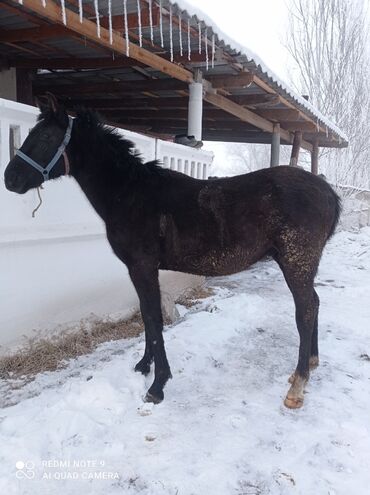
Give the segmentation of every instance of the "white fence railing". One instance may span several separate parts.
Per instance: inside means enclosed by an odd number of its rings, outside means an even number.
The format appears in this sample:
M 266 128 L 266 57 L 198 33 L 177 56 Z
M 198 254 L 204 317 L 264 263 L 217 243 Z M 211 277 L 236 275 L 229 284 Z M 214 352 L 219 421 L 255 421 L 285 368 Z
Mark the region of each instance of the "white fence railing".
M 0 329 L 0 347 L 18 343 L 22 335 L 30 335 L 33 330 L 50 331 L 61 325 L 70 324 L 94 314 L 99 317 L 126 312 L 137 305 L 136 295 L 125 268 L 114 256 L 106 239 L 104 225 L 88 202 L 75 181 L 69 178 L 45 183 L 42 193 L 43 203 L 35 218 L 30 215 L 39 201 L 35 190 L 21 196 L 7 191 L 3 183 L 4 170 L 16 147 L 22 143 L 35 123 L 39 112 L 36 108 L 6 100 L 0 98 Z M 163 161 L 163 166 L 186 173 L 196 178 L 207 178 L 214 154 L 159 140 L 128 131 L 122 131 L 125 137 L 133 142 L 146 161 L 158 159 Z M 194 279 L 184 274 L 167 273 L 161 275 L 161 288 L 173 293 L 194 283 Z
M 74 180 L 65 179 L 61 181 L 52 181 L 45 184 L 43 194 L 44 206 L 39 210 L 35 219 L 30 220 L 31 213 L 38 202 L 36 191 L 31 191 L 24 196 L 20 197 L 7 192 L 3 187 L 0 191 L 0 211 L 8 213 L 0 215 L 0 242 L 33 239 L 36 234 L 38 239 L 44 238 L 48 239 L 57 237 L 89 235 L 103 232 L 102 224 L 80 190 Z M 181 145 L 152 138 L 129 131 L 121 130 L 122 134 L 134 143 L 137 149 L 146 161 L 157 159 L 161 161 L 164 167 L 184 173 L 198 179 L 204 179 L 208 177 L 213 159 L 213 153 L 186 147 Z M 37 108 L 21 104 L 0 98 L 0 176 L 2 177 L 6 165 L 14 153 L 14 149 L 21 145 L 31 129 L 35 124 L 39 112 Z

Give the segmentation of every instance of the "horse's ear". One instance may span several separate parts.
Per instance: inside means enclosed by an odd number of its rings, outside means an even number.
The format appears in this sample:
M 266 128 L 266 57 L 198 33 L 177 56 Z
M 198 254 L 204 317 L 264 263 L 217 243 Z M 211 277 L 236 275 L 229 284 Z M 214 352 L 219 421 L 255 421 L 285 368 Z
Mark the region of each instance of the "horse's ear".
M 35 97 L 34 100 L 35 105 L 38 107 L 41 113 L 45 113 L 50 107 L 48 101 L 45 101 L 45 98 Z
M 62 126 L 68 125 L 68 115 L 63 105 L 59 103 L 55 95 L 49 92 L 46 92 L 45 95 L 37 100 L 37 105 L 41 111 L 45 115 L 53 115 Z
M 48 101 L 50 109 L 56 114 L 58 110 L 59 106 L 59 104 L 55 95 L 49 92 L 46 92 L 47 101 Z

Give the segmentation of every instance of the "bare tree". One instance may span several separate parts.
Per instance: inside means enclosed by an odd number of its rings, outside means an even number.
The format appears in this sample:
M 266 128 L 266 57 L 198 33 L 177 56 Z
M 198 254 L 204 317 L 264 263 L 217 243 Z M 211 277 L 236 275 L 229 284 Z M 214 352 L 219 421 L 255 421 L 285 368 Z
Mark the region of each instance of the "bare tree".
M 290 4 L 289 25 L 286 46 L 295 64 L 292 81 L 298 91 L 309 96 L 309 100 L 325 115 L 331 119 L 347 134 L 350 145 L 347 150 L 322 151 L 321 168 L 330 180 L 336 183 L 347 183 L 362 187 L 370 188 L 370 56 L 368 44 L 368 10 L 369 0 L 291 0 Z

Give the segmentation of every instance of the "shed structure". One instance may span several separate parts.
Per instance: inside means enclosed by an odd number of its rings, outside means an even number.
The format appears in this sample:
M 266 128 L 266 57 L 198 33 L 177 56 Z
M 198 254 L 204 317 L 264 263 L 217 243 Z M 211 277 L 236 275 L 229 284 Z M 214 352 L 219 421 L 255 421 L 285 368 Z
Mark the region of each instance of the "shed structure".
M 2 0 L 0 7 L 0 65 L 2 81 L 8 79 L 7 87 L 19 102 L 33 104 L 34 97 L 49 91 L 55 94 L 70 111 L 81 104 L 98 109 L 109 124 L 169 140 L 179 134 L 194 135 L 197 140 L 271 144 L 271 166 L 279 165 L 279 144 L 292 145 L 291 165 L 296 165 L 300 147 L 310 151 L 312 158 L 312 172 L 318 173 L 318 147 L 344 147 L 348 145 L 346 136 L 303 97 L 295 93 L 272 72 L 257 56 L 223 34 L 208 17 L 183 0 L 175 2 L 167 0 Z M 7 97 L 2 88 L 0 96 Z

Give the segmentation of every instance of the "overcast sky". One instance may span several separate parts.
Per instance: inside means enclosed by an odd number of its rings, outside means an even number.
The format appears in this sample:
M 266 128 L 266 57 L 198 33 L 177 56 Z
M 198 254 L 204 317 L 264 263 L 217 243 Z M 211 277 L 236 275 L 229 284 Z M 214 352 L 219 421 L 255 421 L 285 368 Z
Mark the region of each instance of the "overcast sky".
M 251 50 L 263 60 L 271 70 L 284 81 L 289 84 L 287 66 L 288 54 L 283 45 L 288 19 L 288 11 L 287 4 L 290 0 L 187 0 L 187 2 L 206 13 L 208 17 L 212 18 L 220 29 L 236 41 Z M 212 150 L 215 154 L 211 175 L 232 175 L 244 173 L 242 165 L 234 161 L 230 156 L 229 148 L 223 143 L 214 142 L 206 144 L 205 149 Z M 264 163 L 260 166 L 268 166 L 268 163 Z
M 288 11 L 287 4 L 289 0 L 186 0 L 203 11 L 216 22 L 219 28 L 231 37 L 254 52 L 281 78 L 288 83 L 287 68 L 287 53 L 281 41 L 284 41 L 288 17 Z

